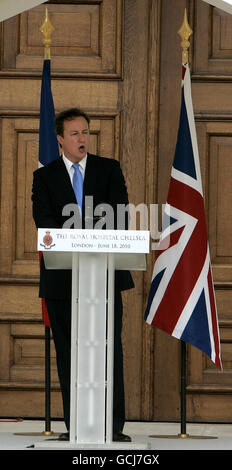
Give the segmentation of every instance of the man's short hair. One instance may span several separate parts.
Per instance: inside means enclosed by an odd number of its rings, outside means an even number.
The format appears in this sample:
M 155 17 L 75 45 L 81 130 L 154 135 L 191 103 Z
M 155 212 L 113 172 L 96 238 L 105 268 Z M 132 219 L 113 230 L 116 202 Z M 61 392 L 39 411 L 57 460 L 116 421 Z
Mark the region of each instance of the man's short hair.
M 83 117 L 87 122 L 89 126 L 90 120 L 89 116 L 81 109 L 79 108 L 71 108 L 66 110 L 65 110 L 57 114 L 55 120 L 55 126 L 56 134 L 59 135 L 63 136 L 64 128 L 64 121 L 70 121 L 78 117 Z

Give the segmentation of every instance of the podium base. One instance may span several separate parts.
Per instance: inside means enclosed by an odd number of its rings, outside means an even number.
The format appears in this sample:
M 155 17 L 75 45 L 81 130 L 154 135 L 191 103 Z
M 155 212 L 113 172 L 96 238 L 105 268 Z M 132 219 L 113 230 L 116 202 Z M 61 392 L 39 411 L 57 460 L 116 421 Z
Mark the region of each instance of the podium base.
M 43 450 L 47 450 L 51 449 L 55 450 L 73 450 L 71 449 L 80 450 L 126 450 L 131 449 L 129 450 L 140 449 L 150 449 L 150 442 L 144 443 L 128 442 L 122 443 L 124 442 L 117 442 L 101 443 L 97 444 L 71 443 L 70 441 L 64 442 L 56 440 L 51 440 L 49 441 L 44 441 L 36 442 L 33 447 L 37 449 Z

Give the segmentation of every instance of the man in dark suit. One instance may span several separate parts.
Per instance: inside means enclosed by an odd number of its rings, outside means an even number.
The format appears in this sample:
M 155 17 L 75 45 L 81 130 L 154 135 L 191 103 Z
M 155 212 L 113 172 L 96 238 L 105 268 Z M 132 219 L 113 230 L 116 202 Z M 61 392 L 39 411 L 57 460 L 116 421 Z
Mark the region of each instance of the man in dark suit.
M 109 204 L 114 210 L 113 226 L 106 228 L 119 229 L 129 228 L 126 220 L 126 226 L 119 226 L 116 219 L 117 209 L 117 204 L 128 204 L 128 196 L 124 178 L 119 163 L 112 159 L 100 157 L 89 153 L 89 118 L 81 109 L 73 108 L 56 115 L 56 128 L 57 138 L 63 152 L 62 156 L 50 164 L 35 171 L 33 177 L 32 199 L 33 203 L 33 216 L 37 228 L 62 228 L 71 215 L 64 215 L 63 208 L 68 204 L 78 204 L 73 186 L 74 164 L 78 164 L 83 180 L 83 201 L 81 205 L 81 216 L 82 228 L 88 228 L 85 215 L 88 209 L 85 205 L 86 197 L 92 197 L 93 209 Z M 42 259 L 41 266 L 39 296 L 45 298 L 51 325 L 56 351 L 58 372 L 62 393 L 65 424 L 69 431 L 70 407 L 70 354 L 71 332 L 71 270 L 46 270 Z M 121 339 L 122 319 L 122 305 L 121 290 L 131 289 L 134 285 L 130 273 L 126 271 L 115 271 L 115 310 L 114 355 L 113 426 L 113 440 L 118 441 L 131 441 L 130 437 L 122 433 L 125 419 L 123 370 L 123 359 Z M 69 440 L 69 432 L 60 435 L 60 439 Z

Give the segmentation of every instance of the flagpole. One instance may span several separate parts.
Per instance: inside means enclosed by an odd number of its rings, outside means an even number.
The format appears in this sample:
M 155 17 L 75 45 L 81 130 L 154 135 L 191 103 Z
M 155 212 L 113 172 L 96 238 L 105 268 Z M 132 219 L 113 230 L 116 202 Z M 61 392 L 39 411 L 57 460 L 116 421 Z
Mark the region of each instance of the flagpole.
M 186 343 L 183 341 L 181 341 L 181 367 L 180 388 L 181 394 L 180 398 L 181 402 L 181 433 L 177 436 L 181 438 L 186 438 L 191 437 L 186 432 L 186 359 Z M 193 32 L 188 22 L 187 15 L 187 11 L 185 7 L 183 22 L 178 32 L 179 36 L 181 37 L 182 57 L 182 64 L 186 65 L 189 61 L 189 57 L 188 50 L 190 45 L 189 38 Z
M 50 398 L 51 393 L 50 378 L 50 327 L 45 324 L 45 428 L 44 435 L 52 435 L 51 429 L 50 408 L 51 399 Z M 44 37 L 43 42 L 44 46 L 44 60 L 50 60 L 51 56 L 50 50 L 51 40 L 51 36 L 52 28 L 49 24 L 48 11 L 46 7 L 45 14 L 45 18 L 43 23 L 40 29 Z
M 201 439 L 216 438 L 212 436 L 190 436 L 186 431 L 186 375 L 187 353 L 187 349 L 185 341 L 181 341 L 181 371 L 180 384 L 181 398 L 180 396 L 181 404 L 181 433 L 176 437 L 185 438 L 197 438 Z M 185 7 L 184 15 L 184 19 L 181 27 L 178 32 L 181 38 L 182 56 L 182 64 L 186 66 L 189 62 L 189 55 L 188 51 L 190 45 L 189 38 L 193 32 L 188 22 L 187 15 L 187 11 Z
M 167 435 L 157 436 L 153 435 L 150 437 L 169 438 L 186 438 L 190 437 L 186 432 L 186 343 L 183 341 L 181 341 L 181 359 L 180 382 L 180 423 L 181 427 L 180 431 L 182 431 L 177 435 Z M 188 24 L 186 7 L 184 13 L 184 19 L 181 27 L 178 32 L 182 40 L 181 44 L 182 48 L 182 64 L 188 63 L 188 49 L 190 45 L 189 38 L 192 33 L 192 30 Z
M 50 327 L 45 324 L 45 430 L 40 433 L 36 432 L 26 433 L 14 433 L 20 435 L 26 435 L 35 436 L 39 435 L 44 436 L 55 436 L 60 434 L 51 431 L 51 368 L 50 345 Z M 54 29 L 49 19 L 47 6 L 45 12 L 45 18 L 43 23 L 40 29 L 44 37 L 43 41 L 44 47 L 44 60 L 50 60 L 51 58 L 50 48 L 51 44 L 51 35 Z
M 185 438 L 183 437 L 188 437 L 188 436 L 186 432 L 186 343 L 183 341 L 181 341 L 181 393 L 181 432 L 180 437 Z
M 50 327 L 45 324 L 45 430 L 43 434 L 46 436 L 56 435 L 51 429 L 51 368 L 50 345 Z M 45 18 L 43 23 L 40 29 L 44 37 L 43 41 L 44 47 L 44 60 L 51 60 L 51 49 L 50 51 L 51 43 L 51 35 L 54 29 L 49 19 L 47 6 L 45 12 Z

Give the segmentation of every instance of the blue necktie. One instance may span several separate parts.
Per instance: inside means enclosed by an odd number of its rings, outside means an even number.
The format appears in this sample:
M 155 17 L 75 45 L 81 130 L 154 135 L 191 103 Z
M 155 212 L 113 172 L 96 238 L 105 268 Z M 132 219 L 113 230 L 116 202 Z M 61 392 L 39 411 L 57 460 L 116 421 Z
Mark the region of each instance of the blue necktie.
M 74 171 L 73 178 L 73 187 L 76 197 L 77 202 L 81 212 L 82 208 L 83 192 L 83 177 L 79 168 L 79 164 L 73 164 Z

